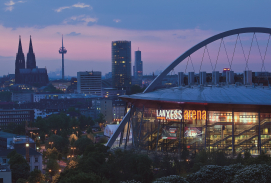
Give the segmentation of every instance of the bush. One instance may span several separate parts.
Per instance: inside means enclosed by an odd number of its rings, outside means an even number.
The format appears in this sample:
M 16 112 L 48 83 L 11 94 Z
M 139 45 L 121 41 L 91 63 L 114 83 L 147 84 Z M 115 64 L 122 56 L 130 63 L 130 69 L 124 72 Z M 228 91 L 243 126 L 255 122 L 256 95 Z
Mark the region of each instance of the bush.
M 119 183 L 141 183 L 141 182 L 133 180 L 130 180 L 126 181 L 122 181 Z
M 270 182 L 271 178 L 271 167 L 265 164 L 260 164 L 258 165 L 253 165 L 247 166 L 242 169 L 238 171 L 234 177 L 233 183 L 238 183 L 242 182 L 247 183 L 265 183 Z
M 160 178 L 155 180 L 153 183 L 188 183 L 188 181 L 186 181 L 186 179 L 180 176 L 176 175 L 171 175 L 166 177 L 162 177 Z
M 236 173 L 237 172 L 243 168 L 244 166 L 240 164 L 233 164 L 235 165 L 226 166 L 208 165 L 202 167 L 198 172 L 191 174 L 187 176 L 187 181 L 191 183 L 194 182 L 199 182 L 218 183 L 228 183 L 232 182 Z

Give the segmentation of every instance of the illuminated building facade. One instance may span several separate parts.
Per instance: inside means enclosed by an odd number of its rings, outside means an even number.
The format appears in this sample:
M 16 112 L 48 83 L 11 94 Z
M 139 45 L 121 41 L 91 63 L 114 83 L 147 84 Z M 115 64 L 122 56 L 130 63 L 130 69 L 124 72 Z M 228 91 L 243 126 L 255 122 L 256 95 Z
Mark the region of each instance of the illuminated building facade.
M 121 90 L 126 90 L 128 94 L 129 93 L 131 85 L 131 41 L 113 41 L 112 44 L 112 85 L 113 87 Z
M 86 71 L 82 72 L 77 72 L 77 92 L 79 93 L 95 95 L 100 96 L 102 95 L 102 89 L 101 72 L 99 71 Z
M 269 87 L 239 86 L 225 85 L 227 86 L 188 86 L 157 90 L 152 92 L 121 96 L 121 99 L 129 103 L 132 110 L 130 120 L 126 125 L 123 132 L 119 134 L 112 147 L 115 147 L 131 145 L 144 150 L 167 152 L 177 152 L 184 147 L 193 152 L 196 152 L 202 149 L 213 150 L 221 150 L 228 154 L 233 154 L 242 153 L 247 150 L 254 154 L 259 154 L 261 151 L 271 155 L 271 90 Z

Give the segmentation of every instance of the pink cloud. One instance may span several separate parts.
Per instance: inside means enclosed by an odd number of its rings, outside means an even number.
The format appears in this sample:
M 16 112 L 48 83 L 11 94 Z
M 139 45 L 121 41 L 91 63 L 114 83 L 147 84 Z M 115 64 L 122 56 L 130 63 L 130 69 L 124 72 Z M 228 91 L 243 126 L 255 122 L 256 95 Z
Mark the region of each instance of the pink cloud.
M 87 26 L 83 24 L 72 25 L 66 24 L 62 25 L 55 25 L 42 28 L 28 27 L 24 27 L 13 29 L 0 25 L 0 38 L 1 42 L 6 44 L 0 44 L 0 56 L 9 57 L 15 57 L 17 52 L 19 34 L 22 38 L 23 50 L 26 56 L 28 51 L 29 37 L 31 34 L 38 67 L 42 67 L 46 66 L 49 72 L 61 67 L 61 57 L 58 52 L 61 45 L 61 35 L 64 34 L 64 45 L 68 51 L 65 57 L 72 68 L 68 68 L 69 64 L 66 65 L 67 74 L 76 76 L 76 72 L 80 70 L 102 70 L 103 73 L 111 71 L 111 42 L 115 40 L 130 40 L 132 43 L 132 65 L 134 61 L 134 52 L 139 48 L 142 52 L 142 57 L 144 68 L 144 73 L 149 73 L 154 71 L 163 69 L 184 52 L 196 44 L 218 32 L 197 29 L 183 30 L 159 30 L 155 31 L 118 29 L 116 28 L 94 25 L 95 26 Z M 191 56 L 195 67 L 196 72 L 198 72 L 203 53 L 203 48 Z M 218 49 L 219 42 L 208 45 L 209 51 L 212 58 L 212 62 L 215 62 Z M 236 38 L 232 37 L 224 41 L 228 49 L 227 51 L 232 54 Z M 225 66 L 228 62 L 226 56 L 225 51 L 221 49 L 221 54 L 219 58 L 219 63 L 221 66 L 221 59 Z M 244 58 L 242 61 L 242 52 L 236 53 L 234 63 L 245 63 Z M 14 65 L 7 68 L 0 70 L 0 75 L 8 71 L 11 73 L 14 72 Z M 204 60 L 203 69 L 210 69 L 210 64 L 206 54 Z M 186 65 L 186 61 L 176 68 L 176 71 L 183 71 Z M 244 45 L 247 54 L 249 45 L 245 42 L 252 39 L 244 39 Z M 252 61 L 259 60 L 256 56 L 251 56 Z M 76 36 L 68 36 L 71 32 L 76 32 Z M 259 49 L 254 45 L 253 49 Z M 262 50 L 265 47 L 261 45 Z M 256 55 L 256 52 L 252 54 Z

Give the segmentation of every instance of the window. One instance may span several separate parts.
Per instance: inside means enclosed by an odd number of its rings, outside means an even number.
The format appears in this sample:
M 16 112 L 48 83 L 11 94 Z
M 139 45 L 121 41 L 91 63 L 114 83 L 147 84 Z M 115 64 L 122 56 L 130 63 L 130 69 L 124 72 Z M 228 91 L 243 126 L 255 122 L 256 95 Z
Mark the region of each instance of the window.
M 38 169 L 38 166 L 35 166 L 35 169 Z
M 6 159 L 3 159 L 3 163 L 6 163 Z
M 38 162 L 38 159 L 39 158 L 35 157 L 35 162 Z

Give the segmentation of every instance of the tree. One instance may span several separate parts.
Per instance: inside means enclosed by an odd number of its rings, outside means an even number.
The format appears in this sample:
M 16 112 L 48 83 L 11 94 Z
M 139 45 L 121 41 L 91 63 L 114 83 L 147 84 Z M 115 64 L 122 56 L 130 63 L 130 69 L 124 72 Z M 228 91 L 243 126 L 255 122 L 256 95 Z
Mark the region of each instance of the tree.
M 12 181 L 15 182 L 20 178 L 25 179 L 27 179 L 29 176 L 30 167 L 26 160 L 25 159 L 22 155 L 17 153 L 16 150 L 14 150 L 8 154 L 7 158 L 9 158 L 9 162 L 8 163 L 10 164 L 10 168 L 12 172 Z
M 105 179 L 106 178 L 102 178 L 98 175 L 92 172 L 91 173 L 87 173 L 76 171 L 66 171 L 64 175 L 63 173 L 60 177 L 59 176 L 58 183 L 71 183 L 78 182 L 99 183 L 108 183 L 110 182 Z
M 22 178 L 20 178 L 15 182 L 18 183 L 27 183 L 27 180 Z
M 89 133 L 93 133 L 92 128 L 93 127 L 89 126 L 86 132 Z
M 43 91 L 45 92 L 58 93 L 65 93 L 63 91 L 58 89 L 51 84 L 50 84 L 46 87 L 45 87 Z
M 51 147 L 49 146 L 49 142 L 53 142 L 52 147 L 55 147 L 59 152 L 63 154 L 67 154 L 68 152 L 69 140 L 66 138 L 64 138 L 58 135 L 54 135 L 50 136 L 48 140 L 47 147 Z
M 59 173 L 60 166 L 59 168 L 59 164 L 58 164 L 56 159 L 49 159 L 46 164 L 47 166 L 46 170 L 47 170 L 48 173 L 52 176 L 56 174 L 58 171 Z
M 41 182 L 45 180 L 45 177 L 40 170 L 35 169 L 31 172 L 30 173 L 30 177 L 29 175 L 28 182 L 30 183 L 34 183 Z
M 93 144 L 93 143 L 89 138 L 85 137 L 83 137 L 79 138 L 79 139 L 75 141 L 74 146 L 75 146 L 78 153 L 79 154 L 83 154 L 83 153 L 88 145 Z
M 83 115 L 81 115 L 78 120 L 79 121 L 79 125 L 81 130 L 85 130 L 88 126 L 92 126 L 96 124 L 95 123 L 91 117 L 87 117 Z
M 44 159 L 46 157 L 48 159 L 58 159 L 59 152 L 58 151 L 54 146 L 52 149 L 49 149 L 49 148 L 43 153 Z
M 7 91 L 2 91 L 4 92 L 0 92 L 0 102 L 10 102 L 11 100 L 12 93 Z
M 141 93 L 146 89 L 144 88 L 146 87 L 142 88 L 138 85 L 132 85 L 131 88 L 131 94 Z
M 99 113 L 98 116 L 98 118 L 94 120 L 98 123 L 105 123 L 106 121 L 104 115 L 101 113 Z

